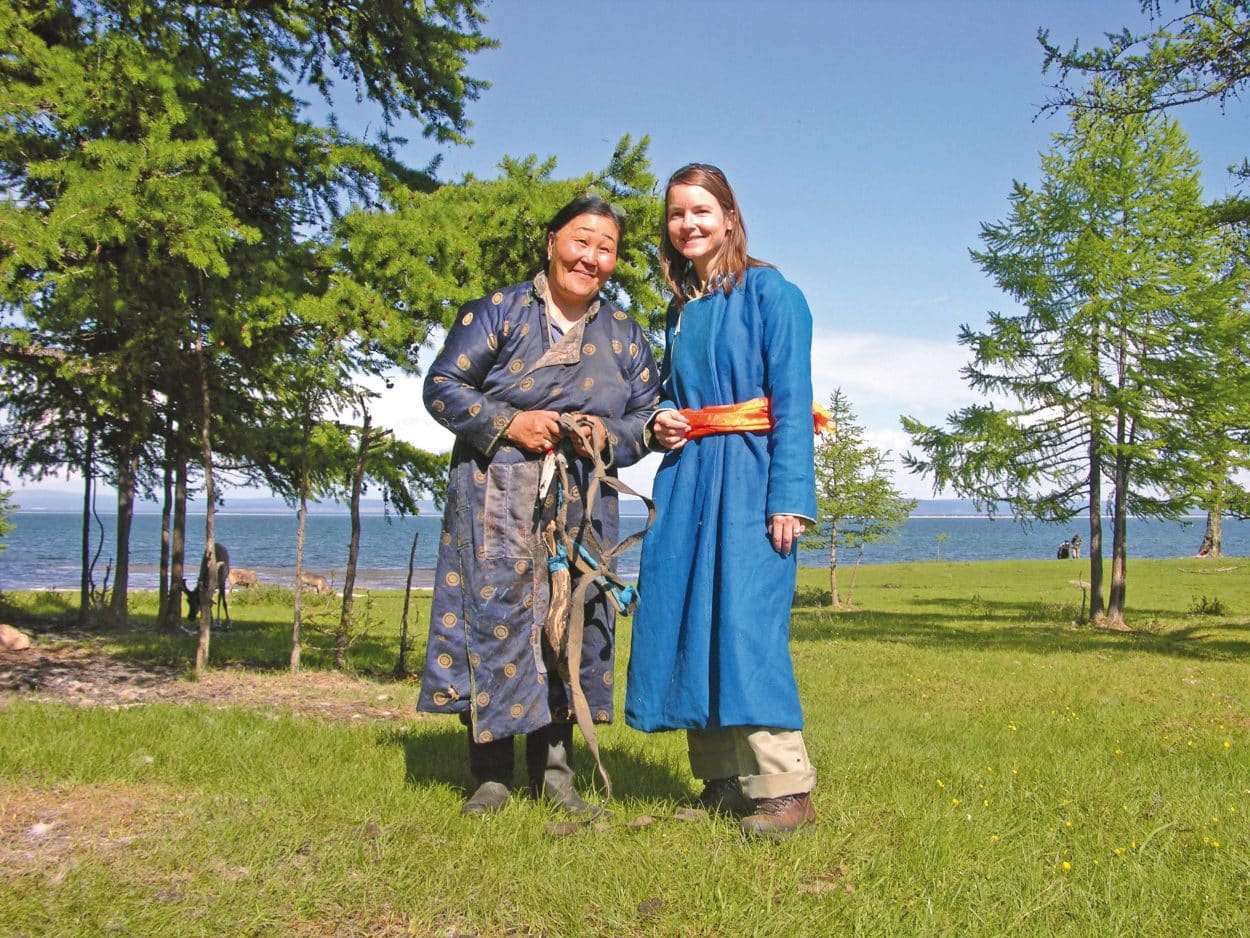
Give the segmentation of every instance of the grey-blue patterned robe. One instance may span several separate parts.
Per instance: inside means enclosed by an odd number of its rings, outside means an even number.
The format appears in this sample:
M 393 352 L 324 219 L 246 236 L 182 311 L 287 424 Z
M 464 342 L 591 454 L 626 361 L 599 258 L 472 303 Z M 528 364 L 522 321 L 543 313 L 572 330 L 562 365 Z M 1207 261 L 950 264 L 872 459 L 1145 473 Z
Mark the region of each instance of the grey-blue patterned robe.
M 437 564 L 431 623 L 418 709 L 426 712 L 470 714 L 474 740 L 481 742 L 536 730 L 550 722 L 572 719 L 572 698 L 541 635 L 550 593 L 546 551 L 538 534 L 554 508 L 552 493 L 540 509 L 538 491 L 542 455 L 525 452 L 504 437 L 510 421 L 520 411 L 541 410 L 598 415 L 607 430 L 613 466 L 628 466 L 646 454 L 642 430 L 658 401 L 658 372 L 643 331 L 629 315 L 602 298 L 563 337 L 549 332 L 541 273 L 535 281 L 515 285 L 463 306 L 426 378 L 423 397 L 431 414 L 456 435 Z M 595 722 L 611 722 L 613 706 L 614 604 L 594 586 L 588 594 L 580 681 Z M 619 537 L 616 492 L 602 488 L 591 521 L 604 544 L 615 544 Z M 568 519 L 570 529 L 578 522 L 591 463 L 577 458 L 569 468 Z

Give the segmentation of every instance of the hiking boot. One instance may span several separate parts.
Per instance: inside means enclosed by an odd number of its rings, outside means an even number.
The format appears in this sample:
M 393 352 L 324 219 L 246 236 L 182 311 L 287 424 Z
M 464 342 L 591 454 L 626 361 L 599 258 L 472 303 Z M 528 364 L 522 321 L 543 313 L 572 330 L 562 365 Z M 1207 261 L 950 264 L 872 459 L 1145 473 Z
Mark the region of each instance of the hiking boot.
M 707 779 L 702 790 L 695 800 L 694 805 L 703 808 L 710 814 L 729 816 L 740 818 L 753 813 L 755 809 L 754 801 L 746 796 L 737 777 Z
M 505 785 L 496 781 L 487 781 L 482 783 L 462 807 L 460 814 L 468 816 L 492 814 L 502 810 L 510 795 L 510 789 Z
M 740 826 L 743 833 L 749 836 L 758 836 L 778 840 L 786 837 L 801 827 L 815 822 L 816 816 L 808 791 L 774 798 L 755 799 L 755 812 L 742 819 Z

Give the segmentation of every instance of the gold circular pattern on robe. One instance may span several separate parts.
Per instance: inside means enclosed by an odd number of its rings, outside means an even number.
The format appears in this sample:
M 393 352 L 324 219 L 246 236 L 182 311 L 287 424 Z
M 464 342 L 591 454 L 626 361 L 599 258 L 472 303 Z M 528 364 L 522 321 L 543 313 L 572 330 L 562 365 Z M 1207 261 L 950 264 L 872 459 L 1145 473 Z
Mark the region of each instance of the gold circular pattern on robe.
M 584 355 L 591 356 L 596 355 L 596 346 L 592 343 L 585 343 L 582 349 Z
M 519 335 L 523 338 L 529 334 L 530 328 L 530 323 L 524 323 L 519 331 Z
M 526 609 L 532 608 L 534 600 L 532 595 L 526 595 L 523 601 L 523 604 Z
M 433 702 L 438 706 L 446 706 L 450 698 L 446 693 L 440 691 L 434 693 L 432 696 Z
M 481 659 L 478 653 L 475 652 L 470 654 L 469 659 L 470 665 L 474 668 L 479 668 L 481 664 Z
M 638 344 L 631 342 L 629 349 L 631 358 L 636 358 L 638 355 L 640 350 Z
M 446 653 L 438 655 L 437 662 L 441 668 L 451 668 L 453 661 L 451 655 Z
M 590 377 L 586 377 L 582 383 L 582 389 L 587 390 L 593 388 L 594 384 L 594 379 Z
M 512 374 L 517 374 L 523 370 L 525 366 L 525 364 L 523 360 L 518 359 L 513 361 L 509 364 L 508 369 Z
M 444 626 L 448 628 L 455 628 L 457 621 L 456 614 L 448 612 L 443 615 L 442 620 Z
M 517 672 L 517 668 L 515 664 L 510 662 L 504 666 L 503 671 L 504 675 L 509 678 L 514 677 Z
M 527 572 L 529 568 L 529 562 L 523 559 L 521 559 L 514 564 L 514 568 L 517 574 L 523 574 Z
M 555 503 L 555 496 L 552 494 L 548 494 L 544 500 L 544 507 L 549 508 L 553 507 Z
M 492 742 L 494 738 L 492 732 L 485 730 L 478 735 L 478 743 L 488 743 Z
M 478 694 L 475 700 L 476 703 L 479 708 L 483 708 L 489 705 L 491 699 L 489 694 L 484 691 Z
M 615 339 L 611 341 L 611 346 L 614 353 L 620 354 L 623 348 L 623 344 L 618 340 Z
M 492 304 L 498 305 L 502 303 L 504 297 L 502 291 L 497 291 L 492 295 L 491 300 Z
M 461 321 L 464 326 L 467 326 L 471 324 L 474 318 L 474 315 L 472 311 L 468 311 L 470 312 L 466 312 Z
M 479 470 L 474 470 L 473 477 L 476 484 L 481 485 L 485 484 L 487 480 L 487 474 Z
M 443 412 L 445 409 L 445 403 L 441 400 L 435 399 L 431 404 L 432 409 L 437 412 Z
M 510 714 L 513 719 L 518 719 L 523 714 L 524 710 L 523 706 L 520 704 L 514 704 L 510 710 Z
M 503 430 L 507 427 L 509 422 L 508 418 L 503 415 L 497 415 L 492 421 L 492 426 L 497 430 Z
M 493 333 L 489 333 L 486 340 L 489 349 L 496 352 L 499 344 L 497 336 Z
M 485 586 L 480 591 L 481 598 L 488 601 L 493 595 L 495 591 L 495 587 L 491 586 Z
M 441 375 L 437 375 L 433 377 L 433 383 L 438 384 L 446 383 L 449 379 L 445 376 Z
M 468 411 L 471 417 L 476 417 L 481 411 L 482 407 L 480 403 L 475 403 L 470 406 Z
M 650 369 L 645 367 L 640 376 L 640 380 L 644 383 L 650 382 Z
M 527 377 L 521 381 L 519 386 L 521 390 L 528 391 L 532 389 L 534 385 L 534 379 L 531 377 Z
M 507 639 L 509 632 L 506 626 L 502 625 L 497 625 L 493 631 L 494 636 L 501 641 Z
M 454 571 L 449 571 L 446 576 L 445 579 L 446 584 L 450 586 L 458 586 L 461 581 L 460 575 Z
M 596 720 L 605 723 L 609 721 L 609 715 L 607 711 L 600 709 L 596 714 Z
M 471 364 L 471 362 L 467 355 L 462 353 L 456 358 L 456 366 L 462 370 L 468 370 Z
M 451 544 L 451 535 L 449 531 L 443 531 L 440 539 L 442 544 Z
M 609 687 L 613 685 L 614 677 L 612 671 L 606 671 L 603 676 L 603 683 Z
M 486 555 L 485 549 L 485 545 L 480 545 L 475 552 L 477 559 L 484 560 Z
M 624 311 L 620 310 L 616 310 L 613 315 L 616 320 L 621 321 L 625 321 L 628 317 Z

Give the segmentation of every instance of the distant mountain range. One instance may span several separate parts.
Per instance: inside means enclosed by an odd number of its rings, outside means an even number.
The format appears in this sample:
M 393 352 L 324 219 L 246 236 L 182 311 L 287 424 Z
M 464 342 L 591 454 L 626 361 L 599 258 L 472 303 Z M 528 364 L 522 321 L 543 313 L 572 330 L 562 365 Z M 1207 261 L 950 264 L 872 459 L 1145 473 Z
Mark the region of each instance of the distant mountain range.
M 78 512 L 82 503 L 80 494 L 61 490 L 26 489 L 14 494 L 13 503 L 21 510 L 60 511 Z M 227 493 L 218 510 L 224 513 L 265 514 L 293 514 L 294 510 L 279 498 L 272 496 L 254 496 L 242 497 Z M 912 517 L 977 516 L 983 514 L 975 509 L 971 501 L 959 499 L 933 499 L 920 501 Z M 337 503 L 312 503 L 309 511 L 321 514 L 346 514 L 347 506 Z M 633 499 L 623 499 L 621 506 L 622 515 L 641 516 L 646 514 L 643 502 Z M 380 499 L 362 499 L 362 512 L 369 514 L 382 514 L 385 508 Z M 160 505 L 154 502 L 141 502 L 135 510 L 140 513 L 151 514 L 159 513 Z M 421 515 L 441 514 L 432 502 L 425 501 L 420 503 Z M 99 504 L 101 514 L 113 514 L 116 506 L 111 502 Z M 203 505 L 194 503 L 190 507 L 191 512 L 202 513 Z

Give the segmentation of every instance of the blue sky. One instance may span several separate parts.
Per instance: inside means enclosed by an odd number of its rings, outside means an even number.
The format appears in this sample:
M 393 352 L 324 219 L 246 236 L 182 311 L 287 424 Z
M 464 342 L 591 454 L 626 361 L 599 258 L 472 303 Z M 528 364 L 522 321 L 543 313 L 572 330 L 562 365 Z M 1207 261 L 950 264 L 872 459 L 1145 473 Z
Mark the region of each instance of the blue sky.
M 1061 43 L 1099 44 L 1105 32 L 1145 24 L 1137 0 L 876 0 L 778 0 L 770 3 L 739 0 L 579 0 L 502 0 L 486 4 L 486 32 L 502 45 L 473 59 L 468 73 L 493 83 L 469 109 L 474 145 L 444 150 L 440 176 L 453 180 L 468 171 L 489 178 L 503 155 L 556 157 L 561 177 L 603 167 L 620 135 L 649 136 L 652 163 L 659 178 L 693 159 L 723 167 L 741 201 L 752 253 L 775 264 L 805 291 L 815 317 L 814 382 L 818 399 L 842 386 L 873 444 L 897 453 L 908 446 L 897 419 L 904 412 L 933 422 L 974 399 L 957 377 L 968 356 L 954 342 L 960 323 L 978 324 L 1007 302 L 969 259 L 981 222 L 1004 218 L 1012 179 L 1036 180 L 1040 153 L 1064 123 L 1063 115 L 1038 116 L 1055 76 L 1042 74 L 1037 29 L 1046 26 Z M 1233 105 L 1225 115 L 1212 105 L 1174 111 L 1203 160 L 1206 196 L 1212 199 L 1233 191 L 1226 169 L 1250 153 L 1245 107 Z M 380 402 L 377 418 L 420 446 L 449 450 L 451 437 L 423 414 L 417 382 L 404 381 Z M 414 130 L 405 157 L 421 166 L 437 151 Z M 896 482 L 908 495 L 931 497 L 929 483 L 899 472 Z M 649 488 L 653 458 L 626 475 L 632 485 Z

